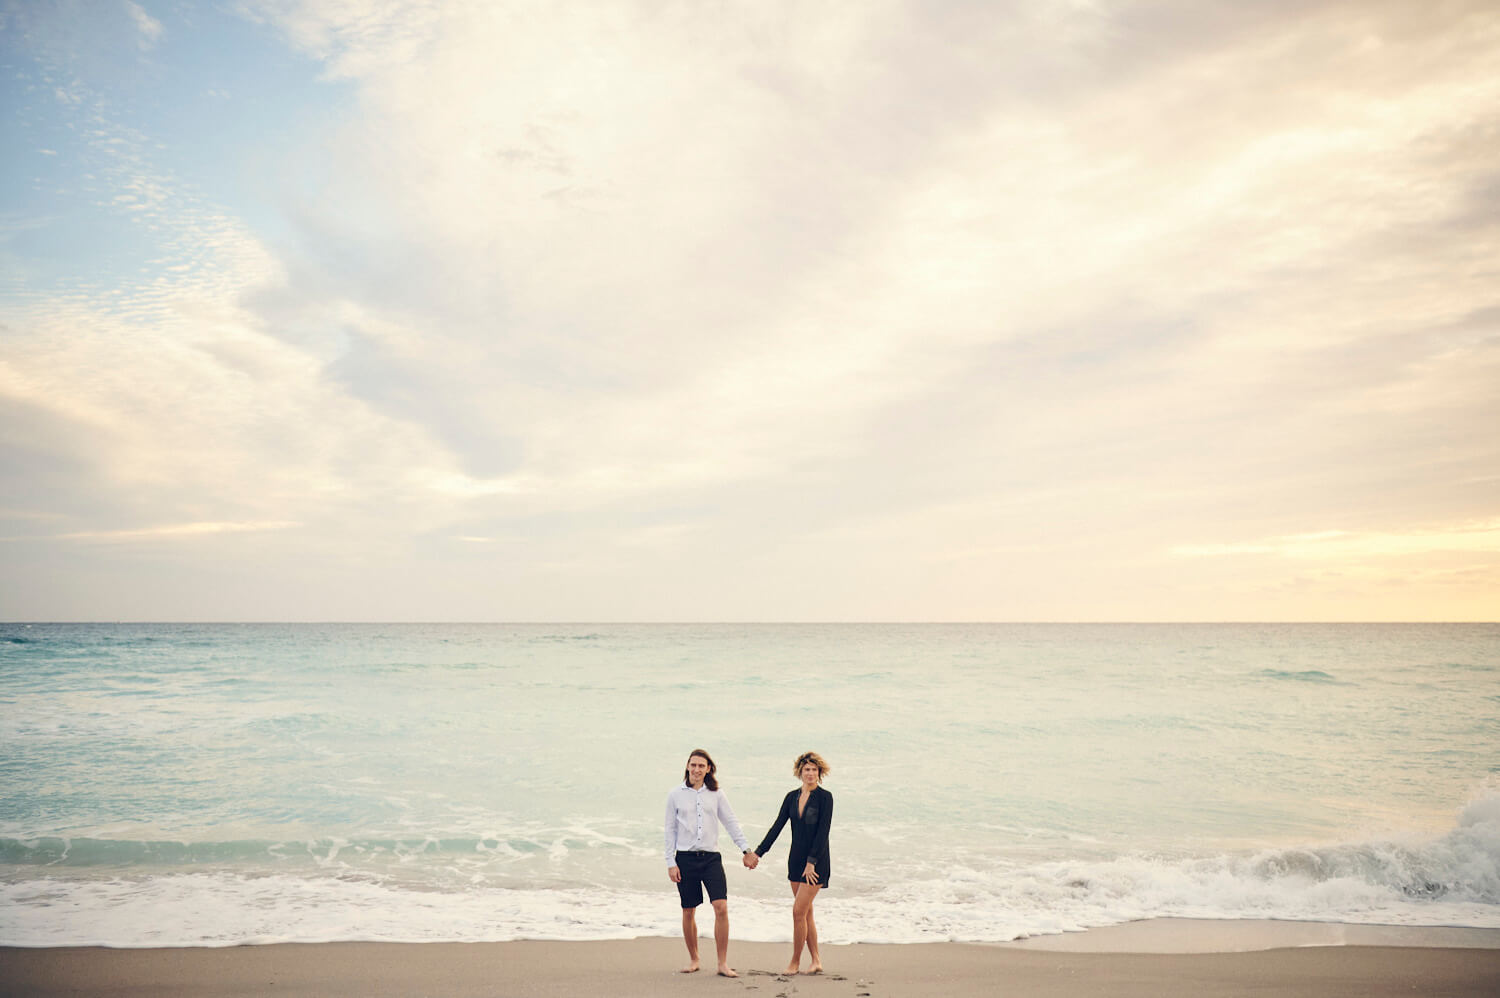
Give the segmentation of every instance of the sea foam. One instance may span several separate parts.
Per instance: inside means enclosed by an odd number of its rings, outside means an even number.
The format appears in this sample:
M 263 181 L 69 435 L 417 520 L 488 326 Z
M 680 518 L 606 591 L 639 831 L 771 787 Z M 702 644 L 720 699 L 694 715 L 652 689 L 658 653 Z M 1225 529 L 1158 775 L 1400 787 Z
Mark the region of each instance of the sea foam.
M 942 941 L 1002 941 L 1157 917 L 1249 918 L 1424 926 L 1500 927 L 1500 793 L 1488 793 L 1469 804 L 1450 833 L 1426 842 L 1372 841 L 1205 856 L 1128 855 L 1086 862 L 1063 859 L 1029 864 L 1003 863 L 987 868 L 958 865 L 939 875 L 880 882 L 869 870 L 851 871 L 852 890 L 831 889 L 820 898 L 820 933 L 827 942 L 912 943 Z M 335 873 L 141 872 L 128 863 L 83 880 L 37 875 L 0 884 L 0 943 L 12 945 L 213 946 L 252 943 L 351 940 L 416 941 L 580 940 L 674 935 L 679 929 L 670 884 L 656 891 L 624 888 L 519 888 L 472 882 L 441 889 L 343 870 Z M 735 937 L 778 942 L 788 939 L 785 898 L 741 889 L 749 880 L 732 881 Z M 136 854 L 130 845 L 88 844 L 101 857 Z M 195 854 L 206 860 L 221 855 L 220 849 L 199 843 Z M 51 854 L 51 844 L 35 843 L 34 860 Z M 244 844 L 223 843 L 231 854 Z

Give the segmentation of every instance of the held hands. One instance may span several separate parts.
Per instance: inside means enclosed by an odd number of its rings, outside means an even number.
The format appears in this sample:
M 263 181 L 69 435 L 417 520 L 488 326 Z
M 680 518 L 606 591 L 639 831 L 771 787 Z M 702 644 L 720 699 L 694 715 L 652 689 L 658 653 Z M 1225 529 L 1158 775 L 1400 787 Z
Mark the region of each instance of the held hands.
M 813 863 L 809 862 L 805 868 L 803 878 L 805 882 L 811 885 L 818 885 L 819 878 Z
M 759 856 L 755 852 L 751 851 L 743 854 L 742 861 L 745 868 L 753 870 L 758 866 Z

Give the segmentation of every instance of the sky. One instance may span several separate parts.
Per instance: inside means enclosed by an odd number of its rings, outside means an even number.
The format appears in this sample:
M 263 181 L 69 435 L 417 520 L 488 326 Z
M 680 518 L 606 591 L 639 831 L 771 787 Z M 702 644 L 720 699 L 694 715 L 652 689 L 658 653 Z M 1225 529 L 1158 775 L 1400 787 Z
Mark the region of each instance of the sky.
M 672 621 L 1429 621 L 1500 620 L 1500 6 L 1463 2 L 1271 0 L 580 3 L 413 0 L 0 0 L 0 620 Z

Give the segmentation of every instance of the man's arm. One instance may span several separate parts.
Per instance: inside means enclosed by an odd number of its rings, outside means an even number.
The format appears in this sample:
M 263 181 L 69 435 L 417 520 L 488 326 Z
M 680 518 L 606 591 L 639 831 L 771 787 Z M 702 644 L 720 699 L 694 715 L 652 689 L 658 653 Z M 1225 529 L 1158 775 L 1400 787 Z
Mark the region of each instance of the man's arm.
M 670 869 L 675 869 L 677 865 L 675 857 L 676 849 L 677 824 L 676 805 L 674 800 L 675 792 L 668 792 L 666 803 L 664 835 L 665 862 Z
M 724 793 L 721 790 L 718 794 L 718 818 L 742 853 L 751 851 L 750 846 Z

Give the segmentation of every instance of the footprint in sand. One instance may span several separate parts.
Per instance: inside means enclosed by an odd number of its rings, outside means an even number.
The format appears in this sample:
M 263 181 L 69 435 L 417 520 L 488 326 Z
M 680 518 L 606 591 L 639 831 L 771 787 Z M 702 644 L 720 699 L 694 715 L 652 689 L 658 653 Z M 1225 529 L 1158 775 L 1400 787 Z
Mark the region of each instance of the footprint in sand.
M 797 985 L 791 977 L 782 973 L 752 969 L 745 972 L 748 977 L 771 977 L 776 983 L 787 987 L 775 992 L 775 998 L 795 998 L 798 992 Z M 863 979 L 854 980 L 855 998 L 871 998 L 873 984 Z M 849 978 L 839 974 L 819 973 L 821 974 L 805 976 L 817 976 L 829 981 L 848 982 Z M 760 986 L 750 984 L 746 981 L 741 981 L 747 990 L 758 990 Z

